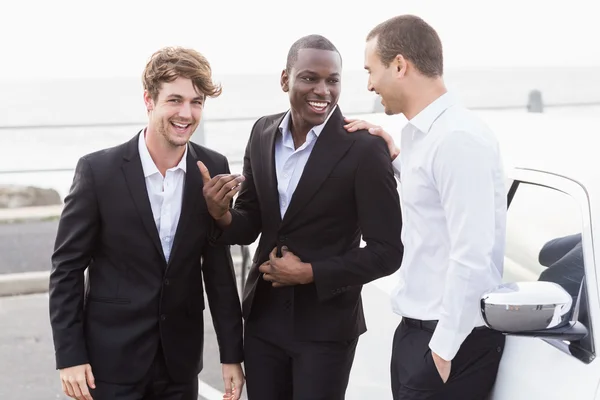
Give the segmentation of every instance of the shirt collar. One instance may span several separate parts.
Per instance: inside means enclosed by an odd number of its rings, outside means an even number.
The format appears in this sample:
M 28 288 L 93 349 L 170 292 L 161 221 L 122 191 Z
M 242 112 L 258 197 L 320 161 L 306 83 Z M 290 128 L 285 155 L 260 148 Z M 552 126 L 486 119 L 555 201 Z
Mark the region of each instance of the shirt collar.
M 160 172 L 152 159 L 146 144 L 145 139 L 146 127 L 139 135 L 138 145 L 140 157 L 145 178 L 146 178 Z M 169 170 L 173 171 L 179 169 L 184 170 L 182 171 L 187 172 L 187 158 L 188 146 L 186 143 L 185 151 L 183 156 L 178 165 L 174 167 L 169 169 Z
M 446 92 L 435 100 L 421 111 L 407 123 L 413 126 L 417 130 L 425 134 L 429 132 L 433 124 L 440 115 L 450 107 L 456 104 L 456 100 L 452 94 Z
M 279 126 L 279 131 L 282 135 L 283 143 L 287 144 L 291 143 L 293 147 L 293 140 L 290 128 L 291 116 L 291 110 L 288 111 L 281 122 Z M 329 119 L 336 109 L 337 108 L 337 104 L 331 111 L 324 122 L 321 124 L 313 127 L 309 133 L 313 132 L 317 139 L 323 130 Z

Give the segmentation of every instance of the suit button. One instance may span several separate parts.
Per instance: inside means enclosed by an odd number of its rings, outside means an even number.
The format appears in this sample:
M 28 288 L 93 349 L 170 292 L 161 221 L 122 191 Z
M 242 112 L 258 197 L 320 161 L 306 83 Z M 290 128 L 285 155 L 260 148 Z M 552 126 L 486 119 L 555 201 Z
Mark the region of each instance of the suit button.
M 167 287 L 170 283 L 171 282 L 167 279 L 165 279 L 164 283 Z
M 166 315 L 164 314 L 163 313 L 160 317 L 161 321 L 165 321 L 166 319 Z

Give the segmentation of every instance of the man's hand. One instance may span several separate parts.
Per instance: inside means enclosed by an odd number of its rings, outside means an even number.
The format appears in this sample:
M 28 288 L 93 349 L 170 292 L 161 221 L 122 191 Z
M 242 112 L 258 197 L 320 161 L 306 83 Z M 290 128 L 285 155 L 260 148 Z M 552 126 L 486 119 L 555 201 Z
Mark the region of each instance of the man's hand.
M 231 221 L 231 216 L 229 212 L 229 206 L 231 201 L 241 188 L 241 184 L 245 179 L 243 175 L 235 174 L 221 174 L 211 178 L 210 173 L 205 165 L 199 160 L 197 164 L 202 176 L 204 184 L 203 190 L 203 194 L 206 200 L 209 213 L 217 222 L 221 228 L 227 227 Z
M 223 396 L 223 400 L 239 400 L 242 392 L 245 380 L 244 374 L 242 369 L 241 364 L 222 364 L 222 371 L 223 379 L 225 387 L 225 393 Z
M 60 370 L 60 376 L 63 392 L 70 397 L 79 400 L 93 400 L 88 388 L 95 389 L 95 381 L 90 364 L 81 365 L 67 368 Z
M 449 378 L 450 373 L 451 369 L 451 361 L 448 361 L 443 359 L 438 355 L 434 352 L 432 350 L 431 354 L 434 361 L 434 363 L 439 374 L 444 383 L 446 383 Z
M 293 285 L 313 283 L 313 276 L 312 265 L 308 263 L 304 263 L 295 255 L 284 246 L 282 249 L 282 257 L 277 257 L 277 248 L 274 248 L 270 255 L 269 261 L 267 261 L 259 267 L 259 271 L 263 273 L 263 279 L 272 283 L 273 287 L 279 287 Z
M 344 118 L 344 119 L 347 124 L 343 127 L 349 132 L 353 132 L 364 129 L 369 131 L 370 134 L 383 138 L 387 145 L 392 161 L 399 155 L 400 149 L 396 146 L 392 137 L 379 126 L 373 124 L 363 120 Z

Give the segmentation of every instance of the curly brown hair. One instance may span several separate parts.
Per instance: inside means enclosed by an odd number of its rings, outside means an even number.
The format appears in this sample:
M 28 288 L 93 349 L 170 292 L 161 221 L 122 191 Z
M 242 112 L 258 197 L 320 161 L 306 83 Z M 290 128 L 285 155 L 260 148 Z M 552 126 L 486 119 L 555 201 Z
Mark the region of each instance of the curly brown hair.
M 212 81 L 212 72 L 209 61 L 200 53 L 195 50 L 181 47 L 165 47 L 154 53 L 149 60 L 144 70 L 142 78 L 144 89 L 149 92 L 153 100 L 157 99 L 161 86 L 163 82 L 171 82 L 175 80 L 179 77 L 190 79 L 198 92 L 210 97 L 217 97 L 221 94 L 222 90 L 220 85 Z

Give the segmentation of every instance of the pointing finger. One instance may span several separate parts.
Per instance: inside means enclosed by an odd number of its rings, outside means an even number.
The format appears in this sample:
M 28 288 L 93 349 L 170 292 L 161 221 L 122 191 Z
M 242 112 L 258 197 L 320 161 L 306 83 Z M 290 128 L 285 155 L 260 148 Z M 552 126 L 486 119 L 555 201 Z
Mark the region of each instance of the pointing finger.
M 203 181 L 205 185 L 211 180 L 211 177 L 208 168 L 206 167 L 202 161 L 198 161 L 197 164 L 201 173 Z

